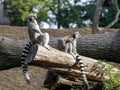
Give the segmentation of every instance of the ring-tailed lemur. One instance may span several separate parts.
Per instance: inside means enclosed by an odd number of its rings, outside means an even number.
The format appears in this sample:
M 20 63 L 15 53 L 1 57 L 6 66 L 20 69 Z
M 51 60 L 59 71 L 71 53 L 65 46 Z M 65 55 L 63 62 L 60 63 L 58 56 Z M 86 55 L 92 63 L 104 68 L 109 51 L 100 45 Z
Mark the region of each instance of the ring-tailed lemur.
M 68 36 L 61 38 L 58 39 L 58 49 L 64 52 L 66 52 L 72 55 L 75 60 L 76 58 L 77 63 L 79 63 L 80 67 L 81 75 L 83 80 L 84 86 L 82 90 L 88 90 L 89 86 L 86 76 L 83 62 L 80 56 L 77 52 L 76 47 L 76 43 L 77 39 L 81 37 L 80 33 L 78 32 L 73 33 L 71 36 Z
M 72 35 L 63 37 L 64 38 L 59 38 L 58 41 L 58 50 L 71 54 L 74 58 L 76 58 L 77 52 L 76 47 L 76 43 L 77 39 L 81 37 L 80 33 L 77 31 L 78 32 L 74 32 Z
M 78 56 L 77 54 L 76 59 L 78 63 L 79 63 L 80 67 L 81 74 L 84 86 L 83 86 L 82 90 L 88 90 L 89 88 L 89 84 L 86 76 L 86 72 L 85 71 L 83 62 L 79 54 Z
M 36 48 L 35 44 L 36 45 L 38 45 L 38 44 L 43 46 L 49 50 L 50 50 L 50 46 L 48 45 L 49 41 L 49 34 L 47 33 L 42 33 L 40 29 L 38 24 L 37 23 L 36 18 L 37 18 L 36 14 L 30 14 L 29 18 L 28 19 L 28 32 L 30 40 L 25 46 L 25 47 L 22 52 L 21 61 L 22 71 L 25 78 L 28 84 L 30 84 L 30 79 L 27 68 L 29 68 L 27 66 L 29 62 L 31 62 L 35 55 L 33 54 Z M 28 57 L 32 57 L 30 58 L 28 60 Z
M 27 71 L 28 66 L 28 62 L 26 62 L 26 59 L 28 55 L 28 51 L 29 52 L 32 45 L 31 39 L 25 46 L 22 52 L 21 61 L 21 65 L 23 74 L 28 84 L 30 84 L 30 80 L 28 72 L 27 73 L 28 69 Z
M 31 41 L 34 41 L 34 43 L 39 43 L 40 44 L 49 50 L 50 48 L 49 44 L 48 46 L 49 40 L 49 34 L 47 33 L 42 33 L 37 22 L 36 18 L 37 18 L 36 14 L 30 14 L 28 21 L 28 34 Z M 41 42 L 37 42 L 40 41 L 39 38 L 40 40 L 41 38 Z

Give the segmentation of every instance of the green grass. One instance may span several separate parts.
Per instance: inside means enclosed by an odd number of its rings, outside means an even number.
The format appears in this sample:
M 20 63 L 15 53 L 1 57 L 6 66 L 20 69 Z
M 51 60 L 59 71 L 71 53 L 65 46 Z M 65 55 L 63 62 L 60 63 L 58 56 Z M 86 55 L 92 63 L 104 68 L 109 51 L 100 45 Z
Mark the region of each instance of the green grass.
M 116 73 L 117 74 L 111 72 L 114 72 L 114 67 L 113 66 L 104 64 L 104 63 L 102 62 L 106 60 L 98 60 L 98 65 L 101 65 L 101 73 L 103 73 L 103 75 L 108 75 L 109 77 L 109 79 L 105 79 L 107 80 L 103 81 L 103 85 L 102 90 L 114 90 L 118 87 L 120 87 L 120 72 Z
M 120 87 L 120 73 L 118 74 L 112 75 L 110 78 L 110 79 L 104 81 L 103 84 L 103 90 L 115 90 L 115 88 Z

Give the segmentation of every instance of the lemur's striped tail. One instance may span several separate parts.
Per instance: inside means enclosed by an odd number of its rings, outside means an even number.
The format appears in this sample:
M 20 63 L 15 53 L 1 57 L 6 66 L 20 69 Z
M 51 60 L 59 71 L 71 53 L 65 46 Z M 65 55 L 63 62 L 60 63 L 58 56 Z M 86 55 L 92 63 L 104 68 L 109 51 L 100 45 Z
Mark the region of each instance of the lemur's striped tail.
M 33 42 L 29 41 L 24 48 L 22 52 L 21 61 L 21 65 L 23 74 L 28 84 L 30 84 L 30 78 L 28 73 L 28 69 L 27 71 L 28 67 L 28 61 L 26 61 L 26 59 L 28 55 L 30 49 L 32 45 L 32 43 Z
M 83 62 L 79 54 L 78 56 L 77 54 L 76 59 L 78 62 L 80 66 L 81 75 L 83 80 L 84 88 L 83 86 L 82 90 L 88 90 L 89 86 L 88 81 L 86 77 L 86 72 L 85 71 Z

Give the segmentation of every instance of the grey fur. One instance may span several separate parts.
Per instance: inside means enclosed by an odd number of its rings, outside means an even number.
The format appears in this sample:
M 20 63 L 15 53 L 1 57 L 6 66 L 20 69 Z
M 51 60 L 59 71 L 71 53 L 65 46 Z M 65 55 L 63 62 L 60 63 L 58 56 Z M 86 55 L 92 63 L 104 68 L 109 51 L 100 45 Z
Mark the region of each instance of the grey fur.
M 29 18 L 28 19 L 28 33 L 30 40 L 25 46 L 25 47 L 22 52 L 21 61 L 21 65 L 23 74 L 28 84 L 30 84 L 30 79 L 27 68 L 28 68 L 28 63 L 32 61 L 34 58 L 36 54 L 38 49 L 38 45 L 42 45 L 43 46 L 49 50 L 50 50 L 50 46 L 48 45 L 49 41 L 49 34 L 47 33 L 42 33 L 36 20 L 37 17 L 36 14 L 30 14 Z
M 59 38 L 58 41 L 58 50 L 60 50 L 67 53 L 71 54 L 75 59 L 77 54 L 78 56 L 76 48 L 76 43 L 77 39 L 81 37 L 80 33 L 77 31 L 78 32 L 74 32 L 72 35 L 63 37 L 64 38 Z
M 79 63 L 81 74 L 83 80 L 84 88 L 83 86 L 82 90 L 88 90 L 89 86 L 86 76 L 86 72 L 85 71 L 83 62 L 79 54 L 77 53 L 76 46 L 77 39 L 81 37 L 79 32 L 76 32 L 74 33 L 70 36 L 68 36 L 61 38 L 58 39 L 58 49 L 64 52 L 68 53 L 73 56 L 74 59 L 76 59 L 76 62 Z

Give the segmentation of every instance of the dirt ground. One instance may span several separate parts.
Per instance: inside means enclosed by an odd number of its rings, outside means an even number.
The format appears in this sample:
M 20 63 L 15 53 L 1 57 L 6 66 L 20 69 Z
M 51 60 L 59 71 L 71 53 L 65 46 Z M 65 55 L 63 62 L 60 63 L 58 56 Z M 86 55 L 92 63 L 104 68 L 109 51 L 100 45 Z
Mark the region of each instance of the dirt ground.
M 10 25 L 0 25 L 0 37 L 7 37 L 15 39 L 24 39 L 22 40 L 27 39 L 28 39 L 28 37 L 27 28 L 25 27 L 9 26 Z M 89 34 L 93 33 L 92 32 L 91 28 L 77 28 L 75 29 L 42 29 L 41 28 L 42 32 L 47 32 L 51 35 L 49 36 L 62 36 L 69 35 L 74 32 L 77 31 L 79 31 L 81 35 Z M 108 34 L 112 32 L 116 32 L 119 30 L 117 29 L 110 29 L 105 33 Z M 102 29 L 101 27 L 100 30 Z
M 42 68 L 33 66 L 29 66 L 29 72 L 31 80 L 31 85 L 28 85 L 25 80 L 22 74 L 21 69 L 20 67 L 13 68 L 8 70 L 4 70 L 0 71 L 0 90 L 48 90 L 44 88 L 43 87 L 43 83 L 45 75 L 47 70 L 46 70 Z
M 29 66 L 29 72 L 31 79 L 31 85 L 27 85 L 22 74 L 21 69 L 20 67 L 13 68 L 6 70 L 1 70 L 0 73 L 0 90 L 48 90 L 44 88 L 43 87 L 43 83 L 45 75 L 47 70 L 39 67 L 33 66 Z M 28 38 L 26 27 L 20 27 L 12 26 L 0 25 L 0 37 L 6 37 L 16 39 L 27 40 Z M 51 35 L 49 36 L 59 36 L 68 35 L 74 32 L 74 31 L 78 31 L 82 34 L 91 34 L 91 29 L 87 28 L 83 28 L 79 29 L 71 29 L 53 30 L 51 32 L 50 28 L 49 30 L 42 30 L 43 32 L 47 32 Z M 110 30 L 107 33 L 115 32 L 119 30 L 112 30 L 114 29 Z

